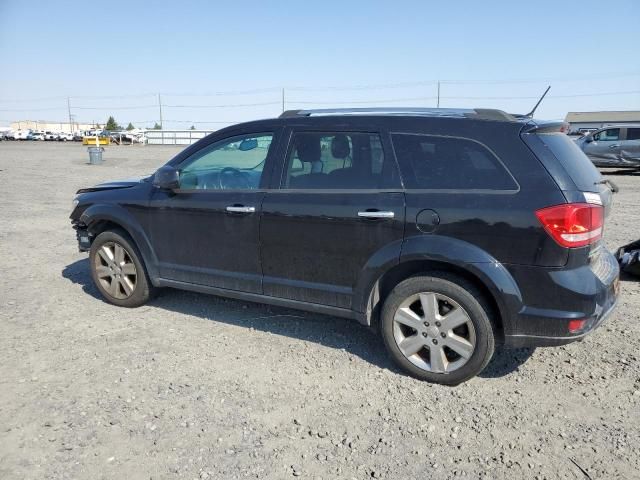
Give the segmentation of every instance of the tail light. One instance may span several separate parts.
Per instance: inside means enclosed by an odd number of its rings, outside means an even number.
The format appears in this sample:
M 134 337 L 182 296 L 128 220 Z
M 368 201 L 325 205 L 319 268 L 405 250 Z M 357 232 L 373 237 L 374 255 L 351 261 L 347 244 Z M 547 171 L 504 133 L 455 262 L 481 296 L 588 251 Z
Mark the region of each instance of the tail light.
M 549 235 L 561 246 L 570 248 L 580 247 L 592 244 L 602 237 L 604 210 L 602 206 L 588 203 L 569 203 L 540 209 L 535 212 L 537 217 Z

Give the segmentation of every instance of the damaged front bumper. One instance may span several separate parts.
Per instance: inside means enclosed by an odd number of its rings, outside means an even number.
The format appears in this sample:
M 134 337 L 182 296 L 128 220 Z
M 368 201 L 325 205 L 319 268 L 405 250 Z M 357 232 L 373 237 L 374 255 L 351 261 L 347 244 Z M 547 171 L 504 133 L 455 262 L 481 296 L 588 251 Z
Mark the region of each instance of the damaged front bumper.
M 88 231 L 87 226 L 82 223 L 78 221 L 73 221 L 72 224 L 73 227 L 76 232 L 76 237 L 78 244 L 78 248 L 80 252 L 86 252 L 90 250 L 91 244 L 93 239 L 93 235 Z

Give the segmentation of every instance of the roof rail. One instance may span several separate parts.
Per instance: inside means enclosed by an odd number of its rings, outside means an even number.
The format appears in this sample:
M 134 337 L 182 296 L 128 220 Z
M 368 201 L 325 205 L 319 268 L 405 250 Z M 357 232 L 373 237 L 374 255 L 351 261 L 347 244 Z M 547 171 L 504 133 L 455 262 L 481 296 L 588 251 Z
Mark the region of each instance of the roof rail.
M 500 110 L 494 109 L 473 109 L 443 108 L 401 107 L 393 107 L 395 108 L 383 107 L 379 108 L 373 107 L 367 107 L 365 108 L 347 108 L 325 109 L 295 110 L 289 110 L 282 113 L 279 118 L 288 118 L 318 116 L 347 115 L 383 115 L 445 117 L 470 118 L 486 120 L 503 121 L 517 121 L 516 117 Z

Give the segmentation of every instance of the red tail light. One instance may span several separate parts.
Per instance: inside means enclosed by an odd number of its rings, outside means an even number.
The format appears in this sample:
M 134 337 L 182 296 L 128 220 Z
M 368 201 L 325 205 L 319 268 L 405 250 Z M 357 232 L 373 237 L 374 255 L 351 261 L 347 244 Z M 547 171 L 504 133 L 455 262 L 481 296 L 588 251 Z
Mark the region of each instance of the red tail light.
M 593 243 L 602 237 L 602 233 L 604 213 L 602 206 L 588 203 L 571 203 L 544 208 L 536 211 L 536 215 L 545 229 L 560 246 L 567 247 L 582 247 Z

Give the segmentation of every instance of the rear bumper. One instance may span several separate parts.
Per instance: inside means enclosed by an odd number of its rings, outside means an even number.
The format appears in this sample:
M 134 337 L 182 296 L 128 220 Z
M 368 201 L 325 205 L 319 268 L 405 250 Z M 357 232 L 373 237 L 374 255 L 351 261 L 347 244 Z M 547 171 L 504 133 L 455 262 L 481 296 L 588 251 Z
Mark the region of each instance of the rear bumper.
M 510 269 L 523 294 L 523 300 L 525 304 L 517 315 L 512 332 L 505 332 L 505 346 L 514 347 L 557 346 L 581 340 L 602 325 L 615 309 L 619 294 L 619 266 L 614 256 L 603 248 L 589 265 L 559 270 L 531 267 L 515 267 Z M 580 330 L 573 332 L 569 331 L 569 323 L 573 320 L 583 320 L 584 324 Z

